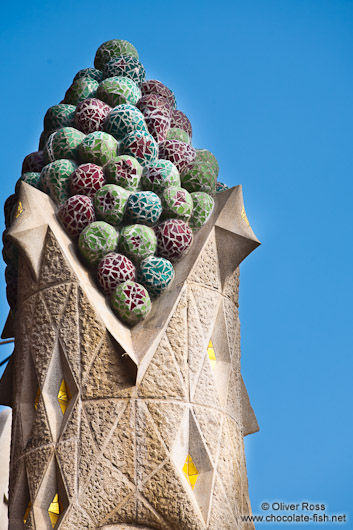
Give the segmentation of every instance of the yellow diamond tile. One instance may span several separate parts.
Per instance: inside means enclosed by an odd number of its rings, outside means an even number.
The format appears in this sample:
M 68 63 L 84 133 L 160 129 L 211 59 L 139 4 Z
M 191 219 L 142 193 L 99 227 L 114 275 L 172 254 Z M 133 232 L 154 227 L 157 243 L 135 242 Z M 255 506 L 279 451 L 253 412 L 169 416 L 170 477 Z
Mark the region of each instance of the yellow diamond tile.
M 213 345 L 211 340 L 210 339 L 207 350 L 208 356 L 209 357 L 212 369 L 214 369 L 216 364 L 216 357 Z
M 182 469 L 188 481 L 192 488 L 193 489 L 194 489 L 199 473 L 196 466 L 193 461 L 191 456 L 189 455 L 188 454 Z
M 58 494 L 55 494 L 55 495 L 48 509 L 48 513 L 51 521 L 52 527 L 54 528 L 62 511 L 62 507 Z
M 34 408 L 37 409 L 39 401 L 40 393 L 40 388 L 38 387 L 34 402 Z
M 71 398 L 71 394 L 66 386 L 65 380 L 63 379 L 60 386 L 59 392 L 57 397 L 61 408 L 62 413 L 65 414 L 66 410 Z
M 25 512 L 23 520 L 24 524 L 25 524 L 28 518 L 30 511 L 32 507 L 31 501 L 29 501 L 28 505 Z

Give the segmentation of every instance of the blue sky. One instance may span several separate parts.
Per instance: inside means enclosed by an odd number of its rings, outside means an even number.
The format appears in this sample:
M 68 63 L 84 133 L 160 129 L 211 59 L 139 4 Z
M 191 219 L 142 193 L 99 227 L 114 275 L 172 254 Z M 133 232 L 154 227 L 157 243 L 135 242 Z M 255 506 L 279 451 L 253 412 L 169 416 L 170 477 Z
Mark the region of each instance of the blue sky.
M 158 78 L 175 92 L 178 104 L 193 123 L 195 147 L 211 149 L 220 163 L 220 179 L 230 186 L 242 183 L 248 219 L 262 244 L 241 266 L 240 314 L 242 323 L 242 371 L 262 431 L 246 438 L 250 496 L 254 513 L 261 513 L 261 501 L 309 501 L 325 503 L 329 514 L 349 513 L 352 508 L 353 472 L 352 392 L 353 352 L 352 313 L 353 47 L 353 2 L 346 0 L 266 0 L 202 2 L 112 2 L 39 1 L 8 3 L 2 7 L 0 52 L 2 68 L 1 187 L 1 203 L 13 191 L 25 155 L 36 149 L 46 108 L 60 101 L 77 70 L 92 65 L 96 48 L 110 38 L 125 38 L 136 46 L 149 78 Z M 2 323 L 7 316 L 4 282 L 0 302 Z M 1 359 L 11 352 L 11 347 L 1 346 Z M 283 525 L 273 523 L 262 527 L 274 529 Z M 326 530 L 340 526 L 327 523 Z

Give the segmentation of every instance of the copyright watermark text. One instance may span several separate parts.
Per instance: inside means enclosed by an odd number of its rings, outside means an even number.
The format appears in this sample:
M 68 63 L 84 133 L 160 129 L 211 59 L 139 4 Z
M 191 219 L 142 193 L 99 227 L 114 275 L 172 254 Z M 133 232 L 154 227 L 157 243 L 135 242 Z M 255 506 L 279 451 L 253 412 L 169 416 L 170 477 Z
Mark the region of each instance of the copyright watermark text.
M 328 513 L 326 503 L 305 501 L 297 502 L 284 502 L 280 501 L 266 502 L 261 503 L 260 509 L 265 513 L 253 515 L 243 515 L 240 519 L 244 522 L 271 523 L 338 523 L 336 524 L 348 522 L 347 514 Z

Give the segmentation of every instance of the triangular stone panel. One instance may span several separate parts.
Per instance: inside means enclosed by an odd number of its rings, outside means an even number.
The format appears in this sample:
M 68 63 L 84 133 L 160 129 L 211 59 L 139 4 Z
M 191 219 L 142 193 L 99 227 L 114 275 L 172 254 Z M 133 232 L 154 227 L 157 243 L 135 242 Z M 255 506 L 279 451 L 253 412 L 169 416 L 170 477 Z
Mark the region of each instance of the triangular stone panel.
M 209 407 L 197 406 L 193 406 L 193 410 L 198 424 L 206 442 L 206 444 L 212 456 L 213 462 L 214 463 L 216 459 L 219 444 L 221 435 L 221 431 L 222 415 L 216 410 Z
M 103 454 L 107 460 L 125 476 L 131 483 L 135 483 L 135 477 L 136 473 L 135 464 L 135 455 L 136 451 L 135 444 L 135 407 L 133 401 L 127 404 L 123 403 L 124 409 L 120 415 L 116 426 L 113 432 L 111 433 L 110 438 L 104 449 Z
M 52 325 L 48 311 L 40 294 L 38 294 L 36 298 L 36 304 L 32 321 L 31 340 L 31 351 L 40 386 L 42 386 L 44 382 L 53 352 L 55 343 L 56 335 Z
M 48 227 L 45 243 L 41 265 L 40 276 L 40 288 L 45 288 L 54 283 L 75 281 L 76 277 L 68 264 L 61 251 L 57 241 L 50 228 Z
M 181 297 L 177 307 L 167 327 L 166 334 L 181 372 L 185 385 L 188 386 L 188 369 L 187 365 L 188 357 L 188 350 L 187 315 L 187 295 L 185 290 Z
M 221 408 L 221 403 L 219 397 L 218 391 L 211 368 L 209 361 L 209 359 L 205 357 L 201 372 L 200 373 L 193 398 L 193 402 L 199 404 L 209 406 L 213 408 L 216 407 Z
M 65 284 L 61 284 L 45 289 L 41 292 L 46 306 L 52 322 L 53 322 L 54 328 L 58 326 L 63 315 L 64 309 L 71 286 L 71 284 L 67 283 Z
M 189 290 L 188 297 L 188 307 L 187 311 L 188 323 L 188 361 L 190 384 L 190 398 L 192 398 L 198 376 L 206 356 L 206 341 L 205 341 L 201 324 L 198 313 L 197 307 L 191 290 Z
M 219 293 L 213 290 L 209 289 L 196 285 L 192 285 L 191 289 L 195 300 L 198 312 L 199 318 L 203 331 L 204 338 L 207 339 L 209 338 L 210 334 L 217 316 L 219 303 L 221 298 Z
M 205 245 L 204 246 L 195 265 L 188 278 L 188 282 L 193 282 L 210 287 L 212 289 L 219 291 L 221 288 L 221 283 L 220 279 L 218 257 L 214 229 L 210 234 Z
M 42 480 L 50 460 L 53 454 L 54 450 L 52 446 L 44 446 L 28 453 L 25 458 L 27 472 L 28 482 L 31 493 L 31 498 L 34 500 L 37 494 Z
M 42 396 L 40 396 L 32 427 L 31 432 L 29 439 L 27 443 L 26 450 L 37 449 L 43 445 L 47 445 L 53 442 L 52 437 L 46 413 Z
M 56 449 L 57 460 L 60 468 L 67 491 L 69 497 L 73 497 L 76 493 L 77 469 L 77 460 L 78 456 L 77 445 L 77 440 L 69 440 L 67 441 L 62 441 L 57 444 Z
M 177 436 L 187 405 L 169 402 L 153 400 L 149 401 L 146 400 L 145 402 L 153 420 L 156 428 L 164 442 L 169 452 L 176 440 Z
M 97 444 L 100 448 L 106 443 L 111 434 L 111 432 L 118 419 L 118 418 L 126 407 L 126 401 L 108 399 L 103 400 L 85 401 L 84 406 L 86 412 L 86 416 Z
M 59 330 L 59 339 L 66 357 L 67 359 L 76 382 L 78 385 L 80 381 L 80 353 L 79 334 L 78 311 L 77 286 L 75 284 L 71 284 L 71 289 L 67 299 L 67 301 Z

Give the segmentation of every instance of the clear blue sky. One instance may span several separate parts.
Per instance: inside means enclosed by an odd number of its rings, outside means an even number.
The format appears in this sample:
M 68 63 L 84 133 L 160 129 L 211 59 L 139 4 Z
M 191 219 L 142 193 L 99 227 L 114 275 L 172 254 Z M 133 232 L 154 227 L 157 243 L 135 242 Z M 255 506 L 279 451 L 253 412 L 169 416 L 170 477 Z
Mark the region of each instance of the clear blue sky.
M 254 513 L 261 513 L 261 501 L 309 501 L 326 503 L 329 514 L 353 513 L 353 487 L 352 374 L 353 370 L 352 295 L 353 88 L 353 2 L 346 0 L 284 0 L 144 2 L 53 1 L 29 2 L 8 2 L 2 6 L 0 51 L 2 68 L 1 203 L 13 191 L 24 155 L 36 149 L 46 108 L 60 101 L 78 69 L 92 66 L 96 47 L 110 38 L 124 38 L 137 47 L 149 78 L 158 78 L 175 92 L 179 108 L 188 115 L 194 127 L 194 146 L 213 151 L 221 167 L 220 178 L 230 186 L 242 183 L 248 219 L 262 244 L 241 266 L 240 312 L 242 323 L 242 372 L 262 431 L 245 439 L 251 500 Z M 4 283 L 1 298 L 1 319 L 4 324 L 7 312 Z M 345 525 L 324 524 L 323 528 L 353 528 L 353 521 Z M 258 527 L 272 529 L 288 525 L 269 524 Z M 12 350 L 3 346 L 0 351 L 1 359 Z

